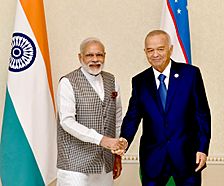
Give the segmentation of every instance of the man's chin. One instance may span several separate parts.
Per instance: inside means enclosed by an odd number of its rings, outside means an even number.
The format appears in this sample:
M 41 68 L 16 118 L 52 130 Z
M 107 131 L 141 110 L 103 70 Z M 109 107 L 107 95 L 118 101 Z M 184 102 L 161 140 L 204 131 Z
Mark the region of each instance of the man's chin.
M 97 66 L 89 65 L 87 65 L 81 62 L 82 66 L 85 70 L 87 72 L 90 74 L 95 75 L 99 75 L 97 74 L 101 73 L 102 69 L 103 69 L 103 65 L 102 64 Z
M 88 71 L 90 74 L 94 75 L 98 75 L 102 70 L 102 68 L 96 68 L 98 69 L 94 68 L 94 69 L 89 68 Z

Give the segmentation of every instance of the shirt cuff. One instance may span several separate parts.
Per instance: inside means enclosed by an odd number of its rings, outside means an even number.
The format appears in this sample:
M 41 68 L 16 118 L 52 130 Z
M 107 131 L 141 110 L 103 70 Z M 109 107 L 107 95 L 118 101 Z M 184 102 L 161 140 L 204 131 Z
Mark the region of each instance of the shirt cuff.
M 100 145 L 101 139 L 102 141 L 103 135 L 98 133 L 95 135 L 95 138 L 93 143 L 98 144 L 96 145 Z

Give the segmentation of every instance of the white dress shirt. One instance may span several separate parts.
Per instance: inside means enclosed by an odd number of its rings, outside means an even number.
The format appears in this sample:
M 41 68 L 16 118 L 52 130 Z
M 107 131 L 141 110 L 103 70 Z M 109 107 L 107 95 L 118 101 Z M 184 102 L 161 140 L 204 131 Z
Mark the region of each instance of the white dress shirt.
M 58 86 L 57 97 L 57 102 L 58 110 L 60 121 L 60 123 L 63 129 L 70 134 L 75 137 L 82 141 L 87 142 L 93 143 L 99 145 L 101 140 L 102 140 L 103 135 L 98 133 L 97 131 L 91 128 L 88 128 L 80 123 L 77 122 L 75 117 L 76 113 L 76 102 L 72 86 L 67 78 L 63 77 L 60 81 Z M 83 73 L 91 85 L 99 96 L 102 101 L 104 100 L 104 91 L 103 80 L 101 74 L 100 75 L 96 76 L 91 75 L 82 68 L 81 69 L 82 73 Z M 122 109 L 120 96 L 120 92 L 118 84 L 117 84 L 115 80 L 115 91 L 119 92 L 116 98 L 116 137 L 119 137 L 121 124 L 122 122 Z
M 160 82 L 158 78 L 159 75 L 162 74 L 166 76 L 165 80 L 164 80 L 167 90 L 168 90 L 169 81 L 170 73 L 171 66 L 171 62 L 169 62 L 169 63 L 162 73 L 153 68 L 155 78 L 157 89 L 159 88 Z

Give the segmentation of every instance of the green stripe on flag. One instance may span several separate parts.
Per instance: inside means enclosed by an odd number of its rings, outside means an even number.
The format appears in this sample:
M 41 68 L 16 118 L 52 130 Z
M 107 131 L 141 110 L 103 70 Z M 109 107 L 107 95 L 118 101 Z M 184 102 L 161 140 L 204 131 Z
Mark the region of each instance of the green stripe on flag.
M 172 176 L 171 176 L 166 185 L 167 186 L 176 186 L 175 182 Z M 141 169 L 139 168 L 140 179 L 142 183 L 142 178 Z
M 166 185 L 167 186 L 175 186 L 175 182 L 172 176 L 171 176 L 169 180 Z
M 28 141 L 18 118 L 13 104 L 7 88 L 6 93 L 6 97 L 4 113 L 3 120 L 1 141 L 0 148 L 0 173 L 2 181 L 3 186 L 43 186 L 45 185 L 33 153 L 31 149 Z M 26 112 L 29 114 L 29 111 Z

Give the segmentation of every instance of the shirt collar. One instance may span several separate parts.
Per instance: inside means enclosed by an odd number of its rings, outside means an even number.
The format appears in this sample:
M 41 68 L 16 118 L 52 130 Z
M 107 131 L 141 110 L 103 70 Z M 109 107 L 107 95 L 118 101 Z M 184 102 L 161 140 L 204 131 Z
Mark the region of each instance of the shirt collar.
M 171 60 L 169 63 L 162 73 L 162 74 L 164 74 L 167 78 L 168 79 L 169 79 L 171 66 Z M 160 72 L 153 68 L 154 73 L 156 80 L 158 77 L 161 73 L 162 72 Z

